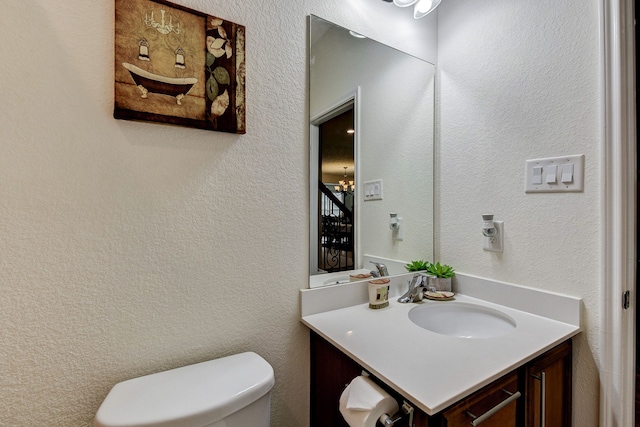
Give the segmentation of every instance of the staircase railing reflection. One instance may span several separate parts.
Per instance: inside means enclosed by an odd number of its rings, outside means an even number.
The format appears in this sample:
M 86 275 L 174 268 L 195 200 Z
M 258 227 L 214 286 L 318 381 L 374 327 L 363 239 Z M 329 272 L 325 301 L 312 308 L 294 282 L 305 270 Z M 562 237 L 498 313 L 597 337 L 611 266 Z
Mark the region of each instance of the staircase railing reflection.
M 354 268 L 353 257 L 354 259 L 354 236 L 353 211 L 348 208 L 325 184 L 319 181 L 321 214 L 319 216 L 320 220 L 318 225 L 319 233 L 319 268 L 327 272 L 332 272 L 350 270 Z

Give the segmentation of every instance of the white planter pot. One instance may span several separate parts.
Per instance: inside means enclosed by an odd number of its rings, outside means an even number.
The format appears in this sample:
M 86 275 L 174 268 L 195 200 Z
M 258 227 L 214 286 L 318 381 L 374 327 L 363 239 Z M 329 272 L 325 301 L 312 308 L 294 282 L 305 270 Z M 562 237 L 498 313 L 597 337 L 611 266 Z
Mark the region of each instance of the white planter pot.
M 451 286 L 452 279 L 450 278 L 434 278 L 430 279 L 430 287 L 434 288 L 438 291 L 447 291 L 447 292 L 451 291 L 452 285 Z

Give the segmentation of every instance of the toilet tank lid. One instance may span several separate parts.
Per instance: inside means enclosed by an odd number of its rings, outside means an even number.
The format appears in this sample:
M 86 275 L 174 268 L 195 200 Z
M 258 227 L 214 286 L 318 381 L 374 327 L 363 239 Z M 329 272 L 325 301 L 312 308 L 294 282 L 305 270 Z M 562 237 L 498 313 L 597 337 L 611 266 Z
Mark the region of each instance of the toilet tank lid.
M 274 385 L 274 374 L 271 365 L 256 353 L 247 352 L 124 381 L 115 385 L 108 394 L 98 411 L 94 421 L 95 427 L 154 426 L 202 427 L 222 419 L 252 403 L 268 393 Z

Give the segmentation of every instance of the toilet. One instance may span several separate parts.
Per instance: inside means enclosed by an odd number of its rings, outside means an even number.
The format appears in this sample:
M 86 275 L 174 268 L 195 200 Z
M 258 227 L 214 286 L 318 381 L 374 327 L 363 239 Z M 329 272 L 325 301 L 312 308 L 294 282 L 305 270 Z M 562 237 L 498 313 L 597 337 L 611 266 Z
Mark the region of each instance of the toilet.
M 274 384 L 274 373 L 271 365 L 254 352 L 246 352 L 230 356 L 128 380 L 116 384 L 107 395 L 96 414 L 93 427 L 134 427 L 138 426 L 153 427 L 270 427 L 270 400 L 271 390 Z

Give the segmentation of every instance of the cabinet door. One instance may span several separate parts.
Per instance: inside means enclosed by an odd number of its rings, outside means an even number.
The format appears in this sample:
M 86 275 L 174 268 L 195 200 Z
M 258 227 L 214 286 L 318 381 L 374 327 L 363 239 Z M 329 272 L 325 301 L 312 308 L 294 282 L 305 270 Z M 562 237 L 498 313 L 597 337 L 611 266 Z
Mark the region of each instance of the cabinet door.
M 518 389 L 518 378 L 516 373 L 514 372 L 489 385 L 460 402 L 443 413 L 444 424 L 448 427 L 467 427 L 474 425 L 485 427 L 514 427 L 518 426 L 517 417 L 517 403 L 520 396 Z
M 360 375 L 364 371 L 362 367 L 316 333 L 311 331 L 310 337 L 311 351 L 311 361 L 310 423 L 310 427 L 349 427 L 343 418 L 339 410 L 339 399 L 344 389 L 352 379 Z M 414 421 L 412 427 L 441 427 L 440 423 L 433 420 L 413 404 L 408 402 L 414 409 Z M 385 388 L 383 384 L 377 383 L 382 387 L 399 402 L 406 401 L 403 397 L 389 388 Z M 407 427 L 408 423 L 406 419 L 395 424 L 399 427 Z
M 310 426 L 315 427 L 348 427 L 339 411 L 339 398 L 347 384 L 355 377 L 361 374 L 362 370 L 360 366 L 314 332 L 311 332 L 311 374 L 310 381 L 311 385 Z
M 571 427 L 572 361 L 572 346 L 570 340 L 551 350 L 526 366 L 526 382 L 527 396 L 526 403 L 526 427 Z

